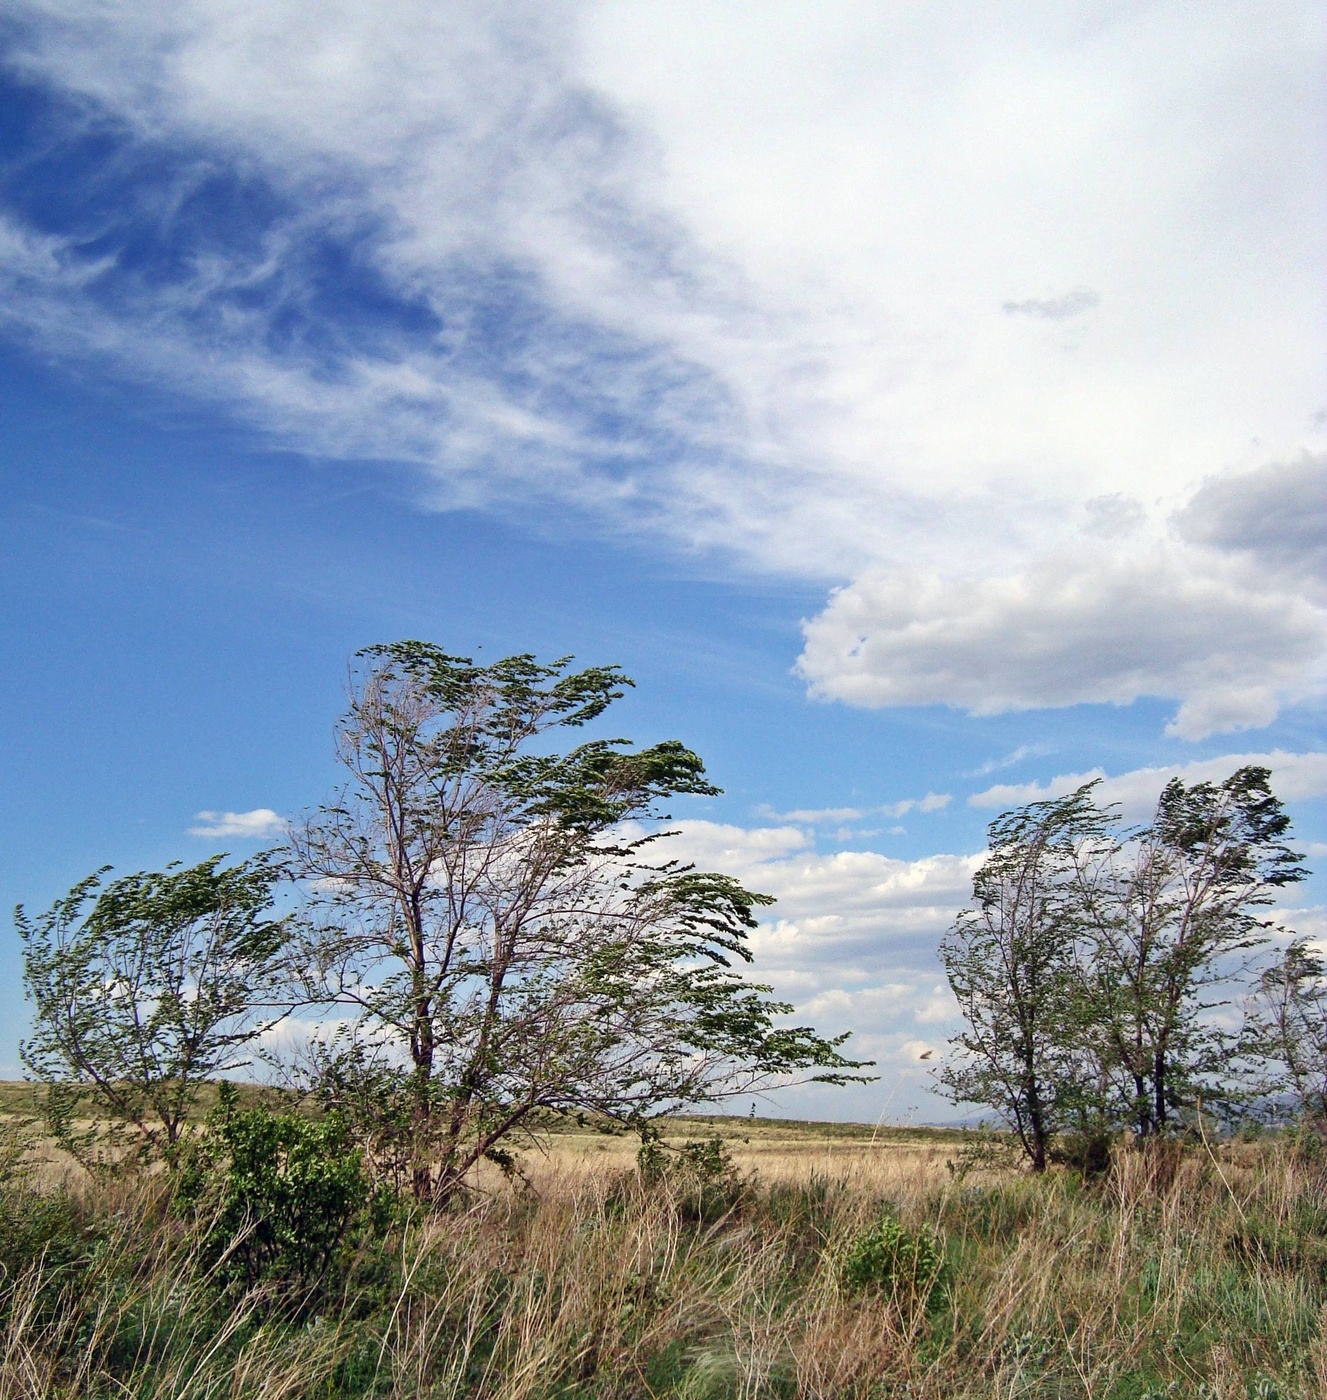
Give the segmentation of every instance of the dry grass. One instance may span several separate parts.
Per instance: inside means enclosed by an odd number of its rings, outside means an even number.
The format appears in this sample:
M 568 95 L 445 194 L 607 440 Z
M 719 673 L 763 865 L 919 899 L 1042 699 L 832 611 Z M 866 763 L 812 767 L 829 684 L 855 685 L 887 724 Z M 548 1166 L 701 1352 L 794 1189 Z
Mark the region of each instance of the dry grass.
M 830 1124 L 736 1118 L 693 1117 L 673 1121 L 663 1141 L 674 1147 L 703 1138 L 720 1137 L 738 1173 L 765 1185 L 821 1182 L 852 1186 L 873 1195 L 884 1195 L 922 1183 L 938 1187 L 948 1176 L 945 1164 L 960 1154 L 963 1136 L 945 1129 L 918 1130 L 874 1129 L 856 1124 Z M 582 1131 L 563 1131 L 544 1135 L 537 1146 L 525 1154 L 524 1167 L 533 1185 L 611 1176 L 633 1168 L 638 1141 L 632 1137 Z
M 210 1280 L 184 1223 L 167 1209 L 162 1179 L 85 1185 L 44 1205 L 69 1217 L 46 1246 L 4 1244 L 9 1269 L 0 1297 L 0 1398 L 53 1396 L 250 1397 L 380 1396 L 550 1400 L 554 1397 L 754 1397 L 1065 1398 L 1140 1400 L 1145 1396 L 1302 1400 L 1327 1395 L 1327 1171 L 1283 1142 L 1238 1143 L 1151 1155 L 1124 1153 L 1107 1183 L 1086 1187 L 1066 1173 L 1041 1181 L 991 1165 L 965 1176 L 945 1170 L 959 1148 L 952 1135 L 796 1128 L 731 1120 L 675 1124 L 678 1141 L 720 1130 L 747 1184 L 646 1186 L 635 1176 L 627 1140 L 556 1132 L 528 1162 L 533 1190 L 489 1182 L 460 1209 L 403 1223 L 379 1243 L 365 1242 L 336 1292 L 299 1314 L 269 1295 L 223 1296 Z M 888 1210 L 912 1230 L 928 1223 L 944 1237 L 949 1275 L 930 1309 L 915 1290 L 848 1294 L 840 1278 L 845 1251 Z M 9 1185 L 5 1230 L 41 1204 L 20 1182 Z

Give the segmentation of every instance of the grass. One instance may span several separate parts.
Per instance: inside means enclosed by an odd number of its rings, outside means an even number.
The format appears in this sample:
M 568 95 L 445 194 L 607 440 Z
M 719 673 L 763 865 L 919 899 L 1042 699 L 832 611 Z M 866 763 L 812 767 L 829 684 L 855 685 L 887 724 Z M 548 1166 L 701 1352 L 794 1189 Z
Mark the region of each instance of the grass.
M 322 1296 L 294 1302 L 269 1285 L 244 1295 L 222 1289 L 198 1247 L 199 1229 L 171 1205 L 163 1175 L 105 1181 L 9 1178 L 0 1205 L 0 1397 L 32 1397 L 389 1397 L 740 1400 L 757 1397 L 1039 1398 L 1265 1400 L 1327 1396 L 1327 1166 L 1280 1138 L 1120 1155 L 1108 1179 L 1090 1184 L 1065 1171 L 1037 1181 L 992 1157 L 964 1157 L 957 1133 L 883 1130 L 728 1119 L 674 1122 L 677 1143 L 720 1133 L 736 1167 L 725 1179 L 641 1181 L 627 1141 L 583 1132 L 551 1133 L 525 1163 L 530 1186 L 483 1179 L 465 1202 L 443 1213 L 402 1216 L 383 1234 L 358 1237 Z M 938 1239 L 944 1265 L 937 1286 L 915 1287 L 886 1267 L 881 1287 L 849 1287 L 845 1261 L 860 1257 L 862 1239 Z

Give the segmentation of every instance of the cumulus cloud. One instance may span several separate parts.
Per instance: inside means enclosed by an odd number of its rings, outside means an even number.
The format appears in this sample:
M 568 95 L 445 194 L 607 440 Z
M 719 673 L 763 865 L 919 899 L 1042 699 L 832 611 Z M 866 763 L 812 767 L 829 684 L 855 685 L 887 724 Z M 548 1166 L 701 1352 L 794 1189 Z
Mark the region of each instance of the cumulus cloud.
M 817 851 L 802 832 L 778 828 L 745 828 L 702 821 L 683 821 L 668 842 L 668 855 L 708 869 L 720 869 L 775 897 L 778 902 L 753 939 L 762 969 L 774 971 L 785 989 L 802 988 L 800 997 L 855 985 L 912 987 L 923 969 L 929 987 L 935 982 L 934 945 L 968 895 L 978 856 L 940 854 L 909 861 L 870 851 Z
M 1164 784 L 1175 776 L 1187 783 L 1219 782 L 1241 767 L 1256 766 L 1270 769 L 1272 788 L 1284 801 L 1295 802 L 1327 795 L 1327 753 L 1314 751 L 1298 753 L 1274 750 L 1260 753 L 1234 753 L 1178 765 L 1144 767 L 1111 777 L 1101 768 L 1057 775 L 1045 782 L 995 785 L 967 798 L 969 805 L 985 808 L 1008 808 L 1034 801 L 1066 795 L 1089 781 L 1100 780 L 1096 793 L 1099 801 L 1120 804 L 1123 816 L 1131 820 L 1147 817 L 1154 808 Z
M 248 840 L 262 840 L 280 836 L 286 829 L 285 821 L 272 809 L 259 808 L 244 812 L 216 811 L 199 811 L 194 818 L 197 824 L 189 828 L 189 835 L 201 837 L 236 838 Z
M 1127 704 L 1143 696 L 1178 697 L 1182 702 L 1169 730 L 1191 740 L 1222 731 L 1265 725 L 1275 718 L 1281 696 L 1302 694 L 1327 651 L 1327 612 L 1297 593 L 1252 583 L 1217 560 L 1159 545 L 1127 553 L 1083 549 L 1041 557 L 1023 571 L 991 579 L 889 572 L 872 574 L 836 592 L 823 612 L 804 626 L 805 646 L 797 667 L 816 695 L 864 707 L 947 704 L 983 714 L 1087 703 Z
M 937 940 L 971 896 L 971 881 L 982 855 L 938 854 L 907 861 L 875 852 L 823 850 L 781 828 L 745 828 L 702 821 L 683 821 L 669 840 L 669 855 L 734 874 L 750 887 L 775 895 L 777 901 L 752 936 L 756 975 L 796 1008 L 796 1017 L 828 1032 L 853 1031 L 852 1055 L 876 1059 L 883 1080 L 879 1086 L 827 1094 L 813 1089 L 779 1096 L 789 1111 L 875 1118 L 886 1100 L 897 1113 L 918 1102 L 928 1102 L 930 1116 L 952 1118 L 952 1110 L 928 1097 L 927 1068 L 938 1060 L 958 1014 L 936 956 Z
M 1231 552 L 1248 553 L 1261 569 L 1309 581 L 1327 590 L 1327 456 L 1306 455 L 1294 462 L 1268 465 L 1256 471 L 1225 476 L 1206 481 L 1174 519 L 1178 532 L 1191 540 Z

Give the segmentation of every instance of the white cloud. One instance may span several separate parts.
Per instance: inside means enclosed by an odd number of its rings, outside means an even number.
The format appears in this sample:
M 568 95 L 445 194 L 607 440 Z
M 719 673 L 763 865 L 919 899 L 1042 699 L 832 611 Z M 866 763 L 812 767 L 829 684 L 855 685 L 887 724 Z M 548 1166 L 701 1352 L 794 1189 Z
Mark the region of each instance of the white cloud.
M 971 879 L 983 856 L 938 854 L 915 860 L 896 859 L 876 852 L 818 851 L 808 844 L 793 845 L 787 832 L 778 828 L 741 828 L 700 821 L 685 821 L 670 840 L 668 854 L 708 869 L 722 869 L 778 899 L 751 937 L 755 975 L 796 1007 L 795 1017 L 828 1033 L 852 1030 L 851 1055 L 878 1060 L 883 1076 L 879 1086 L 830 1094 L 812 1089 L 778 1096 L 787 1110 L 821 1116 L 830 1113 L 874 1119 L 886 1101 L 898 1114 L 917 1101 L 928 1101 L 931 1117 L 950 1118 L 953 1112 L 929 1097 L 927 1069 L 940 1059 L 947 1035 L 956 1022 L 956 1008 L 936 956 L 937 940 L 971 896 Z M 934 1052 L 927 1062 L 918 1057 L 928 1049 Z
M 532 512 L 549 503 L 779 572 L 856 579 L 809 628 L 803 670 L 822 693 L 865 704 L 952 704 L 978 712 L 1161 695 L 1181 700 L 1174 731 L 1189 737 L 1268 722 L 1282 701 L 1319 690 L 1324 621 L 1311 589 L 1313 484 L 1299 467 L 1265 477 L 1255 517 L 1241 487 L 1205 486 L 1177 525 L 1191 549 L 1146 540 L 1214 470 L 1227 482 L 1269 462 L 1322 462 L 1324 113 L 1318 92 L 1324 38 L 1309 0 L 1202 11 L 1175 1 L 1114 9 L 1044 0 L 979 15 L 951 0 L 921 9 L 838 0 L 802 7 L 668 0 L 467 3 L 149 0 L 20 0 L 14 63 L 129 143 L 120 167 L 155 171 L 171 155 L 182 199 L 219 169 L 262 184 L 279 213 L 238 241 L 222 222 L 165 273 L 83 250 L 88 238 L 14 225 L 0 240 L 0 315 L 48 353 L 89 355 L 229 405 L 286 444 L 314 453 L 415 463 L 428 501 Z M 316 254 L 330 242 L 407 316 L 364 323 L 321 308 Z M 157 216 L 148 197 L 119 201 L 98 248 Z
M 1049 745 L 1020 745 L 1013 750 L 999 757 L 988 760 L 966 775 L 972 777 L 982 777 L 1009 767 L 1016 766 L 1027 758 L 1043 756 L 1053 751 Z
M 261 174 L 298 207 L 255 251 L 208 259 L 188 284 L 125 309 L 124 327 L 91 333 L 116 355 L 147 339 L 151 371 L 206 379 L 300 446 L 421 461 L 454 491 L 502 493 L 499 439 L 524 450 L 514 472 L 525 486 L 617 513 L 635 508 L 692 543 L 731 540 L 769 566 L 834 571 L 900 551 L 934 560 L 937 533 L 990 540 L 993 515 L 1017 536 L 1056 503 L 1103 491 L 1170 492 L 1243 455 L 1255 435 L 1268 453 L 1298 450 L 1319 403 L 1321 190 L 1314 153 L 1325 129 L 1315 96 L 1319 46 L 1300 3 L 1200 16 L 1174 3 L 1103 18 L 1088 5 L 1028 4 L 1011 24 L 948 3 L 917 13 L 836 0 L 804 10 L 637 0 L 555 5 L 271 0 L 263 5 L 27 0 L 21 68 L 90 102 L 142 138 Z M 391 290 L 436 310 L 444 323 L 436 343 L 344 338 L 330 367 L 275 346 L 263 314 L 245 316 L 229 292 L 295 273 L 301 248 L 358 226 L 362 252 Z M 473 285 L 496 268 L 533 296 L 518 348 L 469 357 Z M 637 425 L 619 440 L 578 396 L 586 389 L 599 408 L 621 408 Z M 657 432 L 678 438 L 671 467 L 637 455 Z M 585 348 L 592 331 L 626 338 L 606 355 Z M 1274 238 L 1276 258 L 1249 257 Z
M 264 840 L 282 835 L 286 828 L 285 822 L 274 810 L 262 808 L 245 812 L 201 811 L 196 814 L 196 825 L 189 828 L 189 835 L 201 837 L 236 838 L 251 840 Z
M 1275 750 L 1261 753 L 1228 754 L 1178 765 L 1146 767 L 1109 777 L 1099 768 L 1077 773 L 1060 774 L 1043 783 L 998 784 L 967 798 L 970 806 L 1005 809 L 1043 799 L 1064 796 L 1090 780 L 1101 779 L 1096 794 L 1098 801 L 1120 804 L 1123 815 L 1130 820 L 1149 816 L 1167 780 L 1177 776 L 1186 783 L 1219 782 L 1244 765 L 1269 768 L 1273 790 L 1283 801 L 1296 802 L 1327 795 L 1327 753 L 1314 751 L 1298 753 Z
M 761 806 L 756 809 L 757 815 L 770 819 L 812 826 L 828 826 L 856 822 L 874 815 L 880 815 L 897 818 L 915 810 L 927 814 L 944 810 L 952 800 L 951 795 L 929 792 L 921 799 L 904 799 L 893 803 L 867 808 L 839 807 L 835 808 L 797 809 L 780 813 L 767 806 Z M 847 839 L 842 831 L 840 837 Z
M 822 825 L 858 821 L 866 814 L 862 809 L 847 807 L 808 809 L 798 809 L 781 813 L 775 811 L 767 806 L 762 806 L 756 810 L 758 815 L 776 820 L 809 825 Z
M 1083 548 L 1040 558 L 1019 572 L 992 579 L 879 572 L 835 592 L 823 613 L 805 625 L 805 646 L 798 667 L 816 695 L 866 706 L 947 704 L 981 714 L 1092 702 L 1126 704 L 1142 696 L 1172 696 L 1183 701 L 1170 729 L 1184 738 L 1265 725 L 1275 718 L 1282 696 L 1302 696 L 1327 656 L 1327 612 L 1302 596 L 1253 582 L 1236 565 L 1206 553 L 1159 545 L 1125 553 Z
M 763 969 L 772 967 L 810 987 L 842 987 L 855 976 L 874 977 L 890 967 L 925 968 L 934 982 L 933 950 L 936 939 L 968 897 L 979 856 L 939 854 L 909 861 L 870 851 L 818 852 L 799 830 L 778 828 L 744 828 L 701 821 L 676 823 L 677 835 L 668 840 L 668 856 L 729 872 L 753 887 L 775 896 L 777 903 L 753 939 Z
M 1100 302 L 1099 294 L 1087 288 L 1079 288 L 1051 298 L 1031 298 L 1020 301 L 1006 301 L 1002 308 L 1007 315 L 1026 315 L 1041 319 L 1059 321 L 1073 318 L 1095 308 Z

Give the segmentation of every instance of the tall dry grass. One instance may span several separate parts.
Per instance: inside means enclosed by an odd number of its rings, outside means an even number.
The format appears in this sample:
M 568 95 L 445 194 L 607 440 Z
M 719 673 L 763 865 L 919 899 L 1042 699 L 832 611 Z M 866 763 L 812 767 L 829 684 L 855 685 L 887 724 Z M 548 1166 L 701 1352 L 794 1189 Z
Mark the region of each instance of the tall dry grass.
M 221 1291 L 159 1178 L 37 1193 L 19 1180 L 5 1188 L 0 1295 L 0 1397 L 131 1396 L 158 1400 L 321 1397 L 679 1397 L 1084 1397 L 1205 1396 L 1215 1400 L 1327 1396 L 1327 1170 L 1282 1141 L 1122 1154 L 1108 1180 L 1086 1185 L 1068 1173 L 1037 1181 L 1007 1169 L 950 1175 L 941 1148 L 821 1150 L 768 1152 L 755 1180 L 646 1186 L 617 1157 L 605 1162 L 552 1153 L 533 1168 L 534 1189 L 495 1185 L 448 1212 L 405 1220 L 380 1240 L 362 1239 L 332 1288 L 300 1308 L 273 1291 L 238 1296 Z M 889 1212 L 911 1231 L 930 1225 L 944 1238 L 947 1274 L 930 1307 L 918 1290 L 847 1291 L 840 1266 L 851 1243 Z

